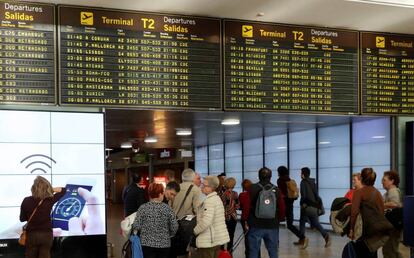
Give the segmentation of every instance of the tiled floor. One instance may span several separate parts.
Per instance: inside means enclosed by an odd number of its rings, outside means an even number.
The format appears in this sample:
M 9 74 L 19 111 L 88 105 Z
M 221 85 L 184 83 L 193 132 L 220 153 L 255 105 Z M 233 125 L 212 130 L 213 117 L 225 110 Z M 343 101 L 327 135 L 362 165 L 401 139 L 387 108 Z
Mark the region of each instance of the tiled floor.
M 279 251 L 279 258 L 341 258 L 342 249 L 348 240 L 346 238 L 331 234 L 332 238 L 332 246 L 328 248 L 324 248 L 324 241 L 319 233 L 311 230 L 307 231 L 307 235 L 310 239 L 308 248 L 304 250 L 300 250 L 295 246 L 292 243 L 297 240 L 292 233 L 282 226 L 279 233 L 280 240 Z M 108 214 L 108 242 L 114 244 L 113 253 L 115 258 L 121 258 L 121 249 L 125 240 L 120 234 L 119 223 L 122 219 L 122 205 L 111 205 Z M 244 244 L 243 240 L 234 253 L 233 258 L 244 258 Z M 400 248 L 404 258 L 409 258 L 409 249 L 401 245 Z M 235 239 L 241 234 L 241 228 L 239 223 L 236 230 Z M 262 246 L 262 258 L 269 258 L 265 250 L 264 246 Z M 379 258 L 383 258 L 381 252 L 379 252 Z

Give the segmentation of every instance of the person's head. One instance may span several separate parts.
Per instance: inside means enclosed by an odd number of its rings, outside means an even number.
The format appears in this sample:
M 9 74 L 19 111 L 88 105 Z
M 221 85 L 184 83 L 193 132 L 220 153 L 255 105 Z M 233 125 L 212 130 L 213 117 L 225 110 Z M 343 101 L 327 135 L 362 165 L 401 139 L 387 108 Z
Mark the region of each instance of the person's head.
M 193 183 L 198 187 L 202 186 L 201 185 L 201 175 L 198 173 L 196 173 L 194 179 Z
M 371 168 L 363 168 L 361 171 L 361 180 L 363 185 L 368 186 L 373 186 L 375 183 L 376 178 L 376 174 L 374 170 Z
M 287 167 L 285 166 L 280 166 L 277 168 L 278 174 L 279 177 L 284 176 L 289 176 L 289 171 Z
M 195 173 L 193 169 L 189 168 L 185 169 L 184 169 L 182 173 L 182 181 L 185 182 L 192 182 L 194 181 Z
M 352 176 L 352 184 L 354 189 L 357 190 L 362 188 L 363 187 L 361 179 L 361 173 L 354 173 Z
M 43 177 L 39 176 L 38 175 L 35 179 L 33 184 L 31 188 L 32 196 L 36 199 L 44 199 L 49 197 L 53 197 L 53 189 L 49 181 Z
M 207 195 L 215 191 L 219 185 L 219 180 L 217 176 L 205 176 L 203 182 L 201 186 L 202 192 Z
M 235 187 L 236 183 L 236 182 L 235 178 L 231 177 L 230 178 L 226 178 L 224 182 L 224 186 L 227 190 L 231 190 Z
M 271 169 L 267 168 L 268 167 L 265 167 L 261 168 L 258 172 L 258 176 L 260 181 L 270 181 L 271 177 L 272 177 L 272 173 Z
M 226 179 L 226 175 L 224 172 L 222 173 L 217 176 L 219 181 L 219 186 L 223 186 L 224 185 L 225 177 Z
M 151 200 L 153 200 L 162 201 L 162 200 L 164 196 L 164 188 L 162 184 L 152 183 L 151 183 L 148 188 L 148 194 Z
M 166 186 L 164 193 L 165 196 L 168 201 L 173 200 L 180 190 L 180 185 L 175 181 L 171 181 L 167 183 Z
M 141 182 L 142 178 L 142 176 L 137 172 L 132 172 L 131 177 L 133 183 L 139 184 Z
M 391 171 L 385 171 L 382 180 L 382 184 L 384 189 L 388 190 L 395 186 L 396 187 L 398 187 L 400 182 L 399 174 L 395 171 L 391 170 Z
M 167 182 L 174 181 L 175 181 L 175 171 L 170 169 L 166 169 L 165 172 L 164 171 L 167 181 Z
M 252 184 L 252 182 L 248 179 L 244 179 L 241 184 L 243 191 L 249 191 Z
M 304 167 L 302 168 L 301 169 L 301 177 L 304 178 L 309 178 L 310 176 L 311 171 L 310 170 L 308 167 Z

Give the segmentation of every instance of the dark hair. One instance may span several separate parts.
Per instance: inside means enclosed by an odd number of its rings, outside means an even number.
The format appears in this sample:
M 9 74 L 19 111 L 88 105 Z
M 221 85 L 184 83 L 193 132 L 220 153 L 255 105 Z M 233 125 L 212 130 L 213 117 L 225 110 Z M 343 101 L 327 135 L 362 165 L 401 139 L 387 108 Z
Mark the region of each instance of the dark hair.
M 374 170 L 371 168 L 363 168 L 361 171 L 361 181 L 364 185 L 369 186 L 373 186 L 375 183 L 376 178 L 376 174 Z
M 250 188 L 252 184 L 252 182 L 248 179 L 244 179 L 241 184 L 242 187 L 244 191 L 246 191 L 250 190 Z
M 301 173 L 303 174 L 305 178 L 309 178 L 310 176 L 311 171 L 310 170 L 308 167 L 302 167 L 301 169 Z
M 138 173 L 140 172 L 132 172 L 131 177 L 131 178 L 134 183 L 138 183 L 140 182 L 142 178 L 140 174 Z
M 223 172 L 216 177 L 226 177 L 226 173 L 224 172 Z
M 179 191 L 180 193 L 180 185 L 175 181 L 170 181 L 170 182 L 166 184 L 166 189 L 176 190 L 174 191 L 178 193 Z
M 398 187 L 400 182 L 400 180 L 398 172 L 397 172 L 393 170 L 389 171 L 385 171 L 384 173 L 384 177 L 386 177 L 390 180 L 392 180 L 394 185 Z
M 160 194 L 164 192 L 164 188 L 162 184 L 152 183 L 151 183 L 148 188 L 148 193 L 150 198 L 158 198 Z
M 271 177 L 272 177 L 272 173 L 271 169 L 267 168 L 268 167 L 265 167 L 261 168 L 258 172 L 259 180 L 262 181 L 270 181 Z
M 277 169 L 279 177 L 282 176 L 287 176 L 289 175 L 289 171 L 287 167 L 285 166 L 279 166 Z

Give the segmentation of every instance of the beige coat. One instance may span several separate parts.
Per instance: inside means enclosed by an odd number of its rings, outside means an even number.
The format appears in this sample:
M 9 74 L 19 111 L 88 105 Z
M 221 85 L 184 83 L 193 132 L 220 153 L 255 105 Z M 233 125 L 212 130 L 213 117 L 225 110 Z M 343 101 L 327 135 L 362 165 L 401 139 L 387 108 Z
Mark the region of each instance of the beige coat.
M 198 208 L 200 204 L 200 200 L 201 190 L 190 182 L 184 182 L 180 184 L 180 191 L 176 196 L 172 204 L 172 208 L 178 219 L 180 219 L 186 216 L 187 215 L 196 215 Z M 186 199 L 184 204 L 180 211 L 179 210 L 180 207 L 188 190 L 191 185 L 193 185 L 193 187 L 190 192 Z
M 229 235 L 227 229 L 225 222 L 224 209 L 222 201 L 215 191 L 206 196 L 205 201 L 201 204 L 199 213 L 197 219 L 197 224 L 194 229 L 194 233 L 197 237 L 196 244 L 198 248 L 208 248 L 216 246 L 225 244 L 230 241 Z

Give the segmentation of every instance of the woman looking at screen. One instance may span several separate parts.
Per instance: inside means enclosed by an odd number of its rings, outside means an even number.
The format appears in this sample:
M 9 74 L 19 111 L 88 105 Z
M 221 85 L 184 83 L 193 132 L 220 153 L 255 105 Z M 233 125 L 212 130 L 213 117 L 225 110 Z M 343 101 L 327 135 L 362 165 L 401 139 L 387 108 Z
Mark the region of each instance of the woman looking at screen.
M 20 221 L 28 221 L 34 210 L 37 208 L 26 228 L 27 236 L 25 254 L 26 258 L 50 258 L 50 250 L 52 246 L 53 238 L 51 216 L 50 217 L 52 206 L 65 194 L 66 189 L 61 187 L 53 188 L 52 187 L 48 180 L 41 176 L 37 176 L 31 188 L 32 195 L 25 198 L 21 204 Z

